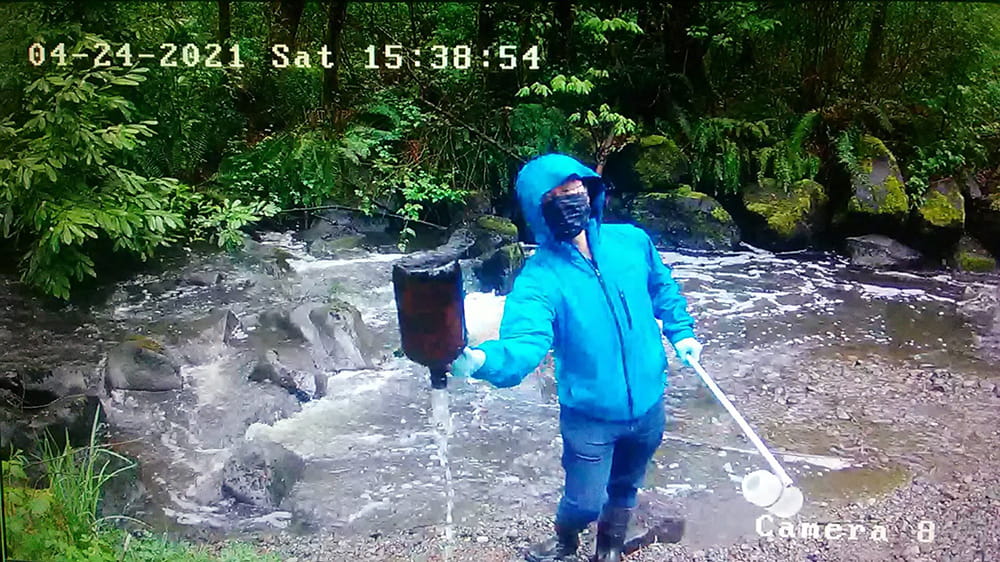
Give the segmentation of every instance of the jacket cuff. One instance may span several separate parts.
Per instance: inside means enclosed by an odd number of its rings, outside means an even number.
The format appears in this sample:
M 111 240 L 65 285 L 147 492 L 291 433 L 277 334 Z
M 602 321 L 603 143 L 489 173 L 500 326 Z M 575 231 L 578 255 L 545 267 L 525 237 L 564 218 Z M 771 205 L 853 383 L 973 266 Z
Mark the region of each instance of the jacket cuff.
M 696 338 L 695 334 L 693 329 L 685 329 L 681 331 L 669 334 L 665 334 L 672 345 L 676 345 L 676 343 L 684 339 L 689 338 Z

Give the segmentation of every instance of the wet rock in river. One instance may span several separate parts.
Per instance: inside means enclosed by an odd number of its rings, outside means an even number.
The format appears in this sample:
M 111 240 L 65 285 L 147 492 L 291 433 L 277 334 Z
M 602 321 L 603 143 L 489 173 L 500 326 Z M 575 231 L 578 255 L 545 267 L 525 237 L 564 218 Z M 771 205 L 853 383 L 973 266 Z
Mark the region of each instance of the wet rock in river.
M 308 320 L 316 332 L 313 343 L 323 354 L 323 358 L 318 361 L 321 367 L 333 370 L 372 368 L 375 354 L 373 338 L 358 309 L 345 301 L 333 299 L 326 305 L 313 305 L 308 308 Z M 301 321 L 295 313 L 292 318 Z
M 61 444 L 68 432 L 70 443 L 74 446 L 82 446 L 88 443 L 94 417 L 98 411 L 99 399 L 94 395 L 76 394 L 67 396 L 47 404 L 44 408 L 32 408 L 32 415 L 26 417 L 19 411 L 0 407 L 0 440 L 3 444 L 5 454 L 9 453 L 11 448 L 23 451 L 28 454 L 41 453 L 35 449 L 46 436 L 51 436 Z
M 478 258 L 487 259 L 495 253 L 501 247 L 516 243 L 518 239 L 518 229 L 511 220 L 499 216 L 485 215 L 477 218 L 467 226 L 457 229 L 452 233 L 444 246 L 438 249 L 442 251 L 453 251 L 458 259 Z
M 195 286 L 211 286 L 219 284 L 225 279 L 225 274 L 218 272 L 203 271 L 199 272 L 191 272 L 180 277 L 180 284 Z
M 176 360 L 169 355 L 161 344 L 145 336 L 132 336 L 109 352 L 105 368 L 105 388 L 109 391 L 113 389 L 151 391 L 159 391 L 176 390 L 181 388 L 180 366 Z
M 965 288 L 962 300 L 958 303 L 957 310 L 963 317 L 984 328 L 997 328 L 1000 332 L 1000 287 L 970 287 Z
M 852 264 L 867 267 L 897 267 L 901 268 L 916 267 L 920 265 L 923 259 L 921 254 L 915 250 L 886 236 L 880 235 L 866 235 L 847 238 L 847 247 Z
M 309 254 L 318 258 L 333 259 L 344 259 L 366 255 L 368 251 L 364 246 L 365 236 L 358 234 L 328 238 L 319 238 L 314 240 L 308 244 L 308 250 Z
M 297 455 L 277 443 L 259 440 L 244 442 L 235 449 L 232 456 L 226 463 L 223 470 L 222 492 L 240 502 L 266 509 L 276 509 L 304 472 L 304 461 Z
M 268 350 L 253 368 L 248 377 L 251 382 L 270 382 L 286 390 L 302 401 L 307 401 L 324 395 L 326 390 L 325 383 L 326 377 L 316 371 L 314 366 L 306 351 L 293 348 L 285 348 L 284 354 L 274 350 Z

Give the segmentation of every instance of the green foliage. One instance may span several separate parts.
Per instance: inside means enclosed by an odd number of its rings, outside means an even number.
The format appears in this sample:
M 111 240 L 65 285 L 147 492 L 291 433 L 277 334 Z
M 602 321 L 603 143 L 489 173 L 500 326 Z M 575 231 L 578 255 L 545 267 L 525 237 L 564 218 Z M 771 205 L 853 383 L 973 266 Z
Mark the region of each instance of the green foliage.
M 157 248 L 171 243 L 183 227 L 186 202 L 179 200 L 179 183 L 174 179 L 145 177 L 119 165 L 122 154 L 142 144 L 153 132 L 154 121 L 132 122 L 135 106 L 119 93 L 121 88 L 135 87 L 145 79 L 143 69 L 124 70 L 111 67 L 105 70 L 57 71 L 38 78 L 26 89 L 28 118 L 19 123 L 6 121 L 0 145 L 0 199 L 5 237 L 16 237 L 28 247 L 22 277 L 27 283 L 57 297 L 68 298 L 71 281 L 95 276 L 94 255 L 99 247 L 96 241 L 111 242 L 113 250 L 123 250 L 146 260 Z M 71 53 L 91 48 L 101 39 L 88 35 L 67 52 Z
M 111 525 L 113 521 L 125 519 L 141 524 L 143 522 L 124 516 L 99 517 L 102 488 L 113 478 L 136 467 L 134 462 L 98 444 L 98 411 L 92 425 L 89 443 L 81 448 L 71 447 L 67 434 L 65 446 L 59 449 L 49 437 L 42 443 L 40 463 L 45 467 L 45 487 L 38 487 L 39 483 L 30 481 L 26 469 L 32 463 L 20 451 L 15 451 L 3 464 L 4 513 L 10 557 L 25 560 L 56 560 L 74 562 L 276 562 L 278 557 L 258 555 L 249 545 L 230 544 L 217 556 L 210 555 L 206 549 L 151 536 L 147 533 L 137 536 Z
M 244 68 L 164 67 L 147 60 L 135 67 L 82 70 L 84 65 L 25 64 L 25 47 L 38 40 L 50 48 L 64 40 L 69 55 L 101 38 L 156 54 L 161 43 L 205 45 L 218 40 L 219 3 L 0 3 L 0 18 L 20 24 L 0 28 L 0 227 L 25 256 L 21 269 L 28 284 L 66 299 L 74 285 L 103 269 L 99 257 L 126 254 L 147 260 L 167 246 L 202 237 L 226 247 L 237 245 L 240 229 L 280 207 L 312 206 L 332 202 L 444 223 L 453 218 L 464 192 L 483 191 L 498 201 L 507 198 L 517 159 L 555 150 L 597 162 L 649 132 L 677 141 L 697 188 L 710 193 L 735 192 L 750 180 L 772 178 L 785 188 L 817 174 L 817 155 L 833 154 L 854 176 L 866 173 L 864 135 L 874 135 L 892 146 L 912 200 L 919 202 L 934 179 L 994 166 L 1000 154 L 1000 11 L 983 3 L 762 2 L 674 3 L 637 11 L 631 3 L 574 2 L 572 18 L 544 1 L 505 7 L 491 3 L 350 3 L 341 41 L 338 92 L 324 96 L 325 68 L 271 68 L 269 46 L 288 31 L 274 14 L 297 3 L 232 3 L 230 42 L 240 46 Z M 424 49 L 423 68 L 369 70 L 364 47 L 389 43 Z M 522 59 L 514 71 L 479 65 L 477 50 L 502 45 L 536 46 L 544 59 L 540 69 L 529 69 Z M 306 3 L 296 31 L 296 47 L 314 53 L 327 39 L 327 4 Z M 428 69 L 430 45 L 470 45 L 474 56 L 470 68 Z
M 27 111 L 21 123 L 9 118 L 0 129 L 0 208 L 4 237 L 17 239 L 26 249 L 21 279 L 47 294 L 68 300 L 72 282 L 96 276 L 95 258 L 108 250 L 125 252 L 146 261 L 160 249 L 185 238 L 190 216 L 203 216 L 194 226 L 202 230 L 218 227 L 218 233 L 204 232 L 228 245 L 235 238 L 235 230 L 273 209 L 253 203 L 249 211 L 234 204 L 204 206 L 201 195 L 173 178 L 143 176 L 125 166 L 126 157 L 153 136 L 156 120 L 135 121 L 136 108 L 123 92 L 144 82 L 147 69 L 111 67 L 85 70 L 57 68 L 32 82 L 26 90 Z M 67 55 L 93 48 L 102 39 L 88 34 L 67 51 Z
M 704 118 L 697 122 L 693 129 L 690 148 L 692 165 L 692 174 L 695 184 L 704 191 L 735 193 L 739 191 L 743 179 L 747 174 L 754 160 L 754 152 L 772 136 L 767 121 L 748 121 L 725 118 Z
M 568 117 L 558 108 L 538 103 L 519 104 L 512 109 L 509 120 L 510 139 L 515 151 L 521 156 L 528 157 L 553 151 L 567 153 L 577 156 L 585 156 L 589 150 L 589 137 L 568 121 Z
M 800 119 L 793 129 L 790 137 L 771 146 L 762 148 L 756 151 L 757 171 L 757 181 L 762 182 L 767 177 L 774 178 L 783 189 L 787 189 L 794 183 L 803 179 L 813 179 L 819 171 L 820 159 L 815 155 L 807 152 L 804 145 L 808 137 L 819 120 L 818 112 L 809 112 Z

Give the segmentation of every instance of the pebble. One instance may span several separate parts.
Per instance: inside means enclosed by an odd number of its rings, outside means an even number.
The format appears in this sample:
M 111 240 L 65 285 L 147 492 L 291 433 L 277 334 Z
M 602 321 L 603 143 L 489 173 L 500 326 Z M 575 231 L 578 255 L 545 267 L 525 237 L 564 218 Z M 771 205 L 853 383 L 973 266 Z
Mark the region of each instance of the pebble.
M 851 418 L 849 414 L 846 409 L 839 407 L 836 410 L 836 417 L 841 420 L 850 420 Z

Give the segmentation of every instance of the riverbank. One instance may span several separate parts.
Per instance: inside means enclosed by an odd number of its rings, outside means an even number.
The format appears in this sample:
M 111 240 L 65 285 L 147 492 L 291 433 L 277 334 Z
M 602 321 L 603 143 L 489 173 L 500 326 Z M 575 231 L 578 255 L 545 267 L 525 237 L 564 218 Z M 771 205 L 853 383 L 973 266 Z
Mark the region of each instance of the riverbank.
M 679 545 L 652 545 L 628 558 L 636 562 L 689 561 L 905 561 L 909 562 L 997 560 L 1000 555 L 1000 538 L 995 529 L 1000 517 L 1000 476 L 995 469 L 1000 460 L 995 412 L 1000 405 L 999 380 L 994 376 L 967 375 L 858 350 L 847 354 L 808 353 L 794 375 L 796 381 L 807 376 L 811 389 L 791 414 L 766 388 L 776 365 L 774 361 L 757 362 L 749 375 L 736 379 L 727 377 L 720 381 L 754 425 L 765 427 L 813 411 L 813 420 L 796 428 L 798 439 L 774 430 L 765 438 L 786 451 L 792 438 L 801 452 L 804 432 L 825 436 L 826 451 L 848 456 L 859 466 L 825 478 L 799 477 L 806 494 L 806 507 L 794 522 L 796 533 L 802 534 L 802 523 L 817 523 L 825 538 L 781 537 L 778 523 L 749 508 L 736 517 L 720 510 L 731 504 L 724 490 L 676 497 L 666 511 L 686 518 L 687 534 Z M 335 560 L 428 561 L 443 560 L 440 527 L 428 527 L 358 536 L 327 528 L 307 537 L 283 532 L 255 539 L 255 545 L 295 562 Z M 483 506 L 474 524 L 456 524 L 452 560 L 505 561 L 518 559 L 520 549 L 549 533 L 551 505 L 514 514 L 500 507 Z M 663 516 L 662 498 L 653 503 L 646 494 L 638 518 Z M 696 383 L 691 373 L 677 373 L 675 387 L 679 390 Z M 857 398 L 845 409 L 830 405 L 846 396 Z M 668 457 L 679 445 L 668 440 L 660 447 Z M 700 454 L 716 456 L 710 447 Z M 854 540 L 848 524 L 855 524 Z

